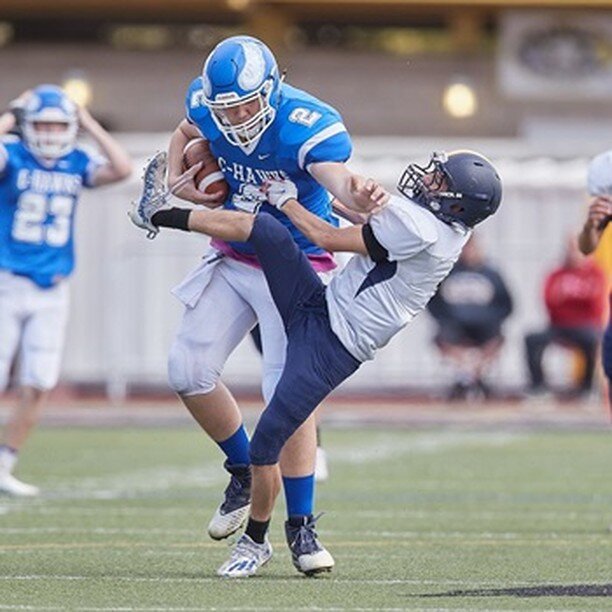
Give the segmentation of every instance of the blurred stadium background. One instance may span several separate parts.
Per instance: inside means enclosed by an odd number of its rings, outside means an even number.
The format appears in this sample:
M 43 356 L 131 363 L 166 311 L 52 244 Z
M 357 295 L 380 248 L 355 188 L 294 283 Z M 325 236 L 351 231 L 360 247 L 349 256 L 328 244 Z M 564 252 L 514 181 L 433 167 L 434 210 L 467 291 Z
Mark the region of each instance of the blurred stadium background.
M 203 529 L 225 483 L 217 448 L 206 440 L 166 386 L 166 355 L 181 309 L 169 291 L 197 262 L 207 243 L 203 237 L 165 231 L 150 242 L 126 220 L 126 210 L 141 188 L 139 171 L 129 182 L 83 194 L 77 219 L 78 265 L 72 284 L 72 310 L 62 378 L 44 422 L 20 460 L 20 476 L 42 486 L 43 494 L 35 500 L 0 498 L 0 608 L 8 610 L 247 610 L 560 609 L 609 610 L 612 488 L 609 420 L 600 397 L 588 404 L 452 404 L 419 400 L 442 396 L 451 378 L 432 343 L 433 321 L 425 312 L 341 389 L 325 418 L 323 438 L 331 466 L 330 480 L 317 490 L 317 506 L 329 514 L 320 522 L 321 536 L 337 557 L 338 570 L 323 580 L 300 580 L 291 567 L 281 532 L 282 508 L 276 510 L 271 536 L 278 556 L 259 578 L 227 584 L 213 575 L 227 554 L 226 546 L 208 541 Z M 586 167 L 590 156 L 612 147 L 612 0 L 0 0 L 0 106 L 39 82 L 61 83 L 127 146 L 139 168 L 152 153 L 167 146 L 171 131 L 183 116 L 183 94 L 212 46 L 227 35 L 249 32 L 272 45 L 289 81 L 334 104 L 342 113 L 354 140 L 353 169 L 380 179 L 390 189 L 408 161 L 425 161 L 432 150 L 472 147 L 490 156 L 502 174 L 506 193 L 500 212 L 480 229 L 484 252 L 508 279 L 516 307 L 505 329 L 507 341 L 491 380 L 503 396 L 516 398 L 526 383 L 522 336 L 546 321 L 540 287 L 546 272 L 560 261 L 567 234 L 576 232 L 586 212 Z M 240 397 L 250 427 L 258 412 L 259 356 L 246 340 L 230 360 L 223 377 Z M 554 346 L 548 363 L 552 381 L 564 385 L 577 366 L 573 356 Z M 0 403 L 0 421 L 7 415 L 14 397 L 10 395 Z
M 523 333 L 545 322 L 540 286 L 545 273 L 559 261 L 567 234 L 576 231 L 585 211 L 585 172 L 588 158 L 612 146 L 612 2 L 605 0 L 390 0 L 372 1 L 350 0 L 122 0 L 1 0 L 0 5 L 0 86 L 3 104 L 40 81 L 62 83 L 89 106 L 94 115 L 121 138 L 140 168 L 149 154 L 166 147 L 171 131 L 183 116 L 183 93 L 215 42 L 228 35 L 245 31 L 265 39 L 274 49 L 289 81 L 336 105 L 355 139 L 353 169 L 377 178 L 391 189 L 407 161 L 425 160 L 432 150 L 466 147 L 483 151 L 498 165 L 506 188 L 502 211 L 480 230 L 486 253 L 508 279 L 515 301 L 515 311 L 506 327 L 507 342 L 492 378 L 499 390 L 513 393 L 525 384 Z M 79 264 L 72 286 L 72 313 L 62 379 L 65 388 L 102 391 L 119 400 L 135 390 L 165 390 L 167 350 L 181 310 L 168 291 L 196 263 L 206 244 L 202 237 L 166 232 L 150 243 L 128 223 L 124 213 L 139 189 L 139 173 L 130 182 L 83 195 L 78 222 Z M 346 391 L 403 394 L 437 393 L 449 377 L 431 343 L 433 324 L 424 313 L 342 388 Z M 234 389 L 256 392 L 259 382 L 259 358 L 249 342 L 244 342 L 231 360 L 223 376 Z M 553 358 L 556 376 L 561 382 L 574 365 L 561 351 Z

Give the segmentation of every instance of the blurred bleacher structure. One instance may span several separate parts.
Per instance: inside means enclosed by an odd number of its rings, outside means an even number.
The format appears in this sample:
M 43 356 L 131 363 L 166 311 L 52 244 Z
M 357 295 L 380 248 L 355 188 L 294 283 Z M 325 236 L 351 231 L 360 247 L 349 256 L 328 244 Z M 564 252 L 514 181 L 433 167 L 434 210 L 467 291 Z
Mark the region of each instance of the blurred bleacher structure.
M 140 168 L 150 153 L 166 147 L 171 130 L 183 116 L 183 93 L 213 43 L 229 33 L 249 31 L 272 43 L 290 83 L 314 93 L 340 109 L 356 143 L 351 167 L 392 187 L 408 161 L 424 161 L 432 150 L 474 148 L 490 156 L 499 168 L 506 188 L 501 212 L 482 228 L 483 247 L 503 271 L 515 295 L 515 312 L 506 328 L 508 341 L 493 376 L 500 389 L 519 389 L 524 381 L 522 333 L 544 321 L 540 290 L 542 275 L 558 261 L 565 235 L 576 230 L 585 210 L 585 170 L 590 156 L 612 146 L 612 52 L 612 2 L 606 1 L 450 0 L 418 1 L 284 0 L 173 0 L 86 1 L 4 0 L 0 3 L 0 89 L 3 103 L 38 82 L 61 82 L 70 75 L 83 75 L 94 91 L 90 109 L 125 142 Z M 84 194 L 78 221 L 79 264 L 73 284 L 73 302 L 63 377 L 65 383 L 103 388 L 118 398 L 134 387 L 164 389 L 166 355 L 181 309 L 169 291 L 196 262 L 207 246 L 204 237 L 165 232 L 152 242 L 130 225 L 125 216 L 129 201 L 138 195 L 139 174 L 125 184 Z M 431 345 L 432 324 L 424 313 L 343 387 L 347 390 L 389 393 L 439 389 L 448 376 Z M 259 357 L 247 341 L 232 358 L 223 376 L 231 386 L 252 390 L 259 384 Z M 444 90 L 454 82 L 468 84 L 477 104 L 472 115 L 453 117 L 443 103 Z

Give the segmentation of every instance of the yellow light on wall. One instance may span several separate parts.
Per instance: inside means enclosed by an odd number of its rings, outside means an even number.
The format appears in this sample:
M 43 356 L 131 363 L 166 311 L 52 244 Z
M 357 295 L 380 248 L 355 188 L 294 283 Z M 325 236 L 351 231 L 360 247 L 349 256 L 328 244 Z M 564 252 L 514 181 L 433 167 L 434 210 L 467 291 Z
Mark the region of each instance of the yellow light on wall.
M 62 85 L 62 87 L 68 97 L 81 106 L 86 107 L 90 105 L 93 95 L 91 84 L 83 74 L 75 73 L 66 77 Z
M 0 22 L 0 46 L 5 46 L 9 44 L 13 38 L 14 34 L 14 30 L 13 26 L 9 23 L 5 22 Z
M 443 95 L 443 106 L 447 114 L 454 118 L 462 119 L 471 117 L 477 112 L 478 103 L 475 90 L 468 84 L 464 82 L 457 81 L 448 85 L 445 89 Z
M 244 10 L 248 8 L 250 4 L 250 0 L 226 0 L 226 4 L 229 9 L 236 11 L 240 11 Z

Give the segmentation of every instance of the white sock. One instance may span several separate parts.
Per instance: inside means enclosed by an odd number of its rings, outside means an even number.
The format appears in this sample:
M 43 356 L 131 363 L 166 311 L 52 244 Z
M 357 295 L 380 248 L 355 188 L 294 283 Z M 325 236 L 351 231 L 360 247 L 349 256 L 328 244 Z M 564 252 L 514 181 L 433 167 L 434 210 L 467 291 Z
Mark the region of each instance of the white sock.
M 0 473 L 12 473 L 14 469 L 17 462 L 17 452 L 10 448 L 6 446 L 0 446 Z

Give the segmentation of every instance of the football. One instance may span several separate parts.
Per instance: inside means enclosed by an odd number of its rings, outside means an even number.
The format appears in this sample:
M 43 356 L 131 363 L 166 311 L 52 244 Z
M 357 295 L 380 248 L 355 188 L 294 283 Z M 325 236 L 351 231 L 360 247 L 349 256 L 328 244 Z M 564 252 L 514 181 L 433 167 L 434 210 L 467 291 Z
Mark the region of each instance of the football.
M 199 191 L 209 194 L 218 192 L 222 192 L 225 199 L 229 191 L 229 186 L 215 158 L 210 150 L 208 140 L 201 138 L 197 138 L 188 142 L 183 151 L 183 171 L 187 170 L 196 164 L 202 162 L 203 166 L 197 173 L 194 178 L 197 187 Z

